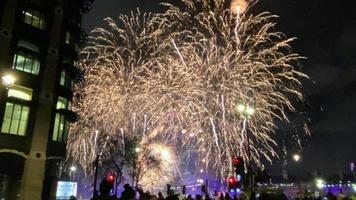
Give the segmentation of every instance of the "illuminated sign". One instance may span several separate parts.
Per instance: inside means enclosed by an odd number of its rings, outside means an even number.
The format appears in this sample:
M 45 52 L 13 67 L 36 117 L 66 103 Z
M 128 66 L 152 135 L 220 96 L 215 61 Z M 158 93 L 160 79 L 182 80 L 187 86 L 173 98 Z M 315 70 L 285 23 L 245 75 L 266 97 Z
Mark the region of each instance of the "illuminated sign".
M 56 198 L 58 200 L 66 200 L 70 198 L 70 196 L 76 196 L 77 194 L 77 182 L 62 181 L 58 181 L 57 185 Z

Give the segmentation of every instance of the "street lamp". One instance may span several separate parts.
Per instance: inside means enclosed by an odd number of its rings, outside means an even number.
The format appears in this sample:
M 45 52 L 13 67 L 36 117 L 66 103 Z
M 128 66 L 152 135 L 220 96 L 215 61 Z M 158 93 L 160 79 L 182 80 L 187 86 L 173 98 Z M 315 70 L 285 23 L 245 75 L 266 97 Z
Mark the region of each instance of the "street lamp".
M 15 77 L 9 74 L 5 74 L 7 75 L 2 76 L 2 84 L 7 88 L 9 88 L 13 86 L 16 80 Z
M 236 111 L 241 114 L 244 118 L 244 123 L 245 123 L 247 139 L 248 147 L 248 161 L 249 163 L 248 168 L 249 184 L 251 192 L 253 191 L 253 185 L 252 164 L 251 155 L 250 138 L 248 132 L 247 119 L 255 113 L 255 109 L 247 104 L 243 104 L 241 103 L 236 106 Z
M 296 162 L 299 162 L 301 158 L 302 157 L 298 154 L 294 154 L 293 156 L 293 160 Z
M 132 181 L 132 185 L 136 185 L 137 187 L 138 174 L 136 173 L 137 171 L 137 162 L 136 164 L 138 157 L 138 155 L 141 150 L 139 147 L 136 147 L 134 150 L 135 154 L 134 152 L 133 165 Z
M 74 180 L 74 176 L 77 169 L 73 164 L 69 169 L 70 171 L 71 179 Z
M 325 181 L 323 179 L 319 178 L 318 177 L 315 181 L 316 186 L 318 189 L 322 189 L 325 185 Z

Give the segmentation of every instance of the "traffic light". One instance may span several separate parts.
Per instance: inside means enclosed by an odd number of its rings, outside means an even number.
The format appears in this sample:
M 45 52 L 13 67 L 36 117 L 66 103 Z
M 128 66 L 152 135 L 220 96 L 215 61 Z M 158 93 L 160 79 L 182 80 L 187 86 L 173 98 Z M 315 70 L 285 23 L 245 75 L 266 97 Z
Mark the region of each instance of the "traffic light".
M 238 185 L 238 181 L 236 177 L 234 176 L 232 176 L 228 178 L 227 181 L 227 185 L 229 190 L 234 189 L 236 189 Z
M 106 181 L 107 186 L 110 190 L 110 191 L 114 189 L 115 182 L 116 178 L 113 174 L 107 174 L 105 178 L 105 183 Z
M 234 156 L 232 159 L 232 162 L 235 169 L 236 177 L 238 177 L 242 178 L 244 176 L 245 172 L 244 165 L 244 161 L 242 157 L 238 156 Z M 238 181 L 242 181 L 240 180 L 242 179 L 238 180 Z

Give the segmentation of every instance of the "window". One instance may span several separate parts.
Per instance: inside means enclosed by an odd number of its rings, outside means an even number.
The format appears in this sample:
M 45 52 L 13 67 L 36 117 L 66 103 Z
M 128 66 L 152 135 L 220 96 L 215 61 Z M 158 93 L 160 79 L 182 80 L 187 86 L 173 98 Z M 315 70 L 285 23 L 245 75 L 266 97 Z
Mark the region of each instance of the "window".
M 45 18 L 43 13 L 41 13 L 37 10 L 29 8 L 25 11 L 23 11 L 24 18 L 24 22 L 34 27 L 39 29 L 44 30 L 46 25 L 45 22 Z
M 55 141 L 64 143 L 66 142 L 69 129 L 69 122 L 66 120 L 64 115 L 59 113 L 56 113 L 54 125 L 52 140 Z
M 19 51 L 15 56 L 14 61 L 14 68 L 18 70 L 33 74 L 38 75 L 39 73 L 40 66 L 40 62 L 38 58 L 30 54 L 23 52 Z
M 65 39 L 65 43 L 69 45 L 70 43 L 70 38 L 71 36 L 69 31 L 66 31 Z
M 70 108 L 70 101 L 69 101 L 66 99 L 62 97 L 58 97 L 57 103 L 56 105 L 56 109 L 66 109 Z
M 13 135 L 25 136 L 28 122 L 28 120 L 30 109 L 29 107 L 24 105 L 7 102 L 6 105 L 1 131 L 2 133 L 15 134 Z
M 18 51 L 15 55 L 13 64 L 13 68 L 18 70 L 37 75 L 39 74 L 40 66 L 40 61 L 38 55 L 37 57 L 37 53 L 39 53 L 39 47 L 32 43 L 27 41 L 21 40 L 19 40 L 18 45 L 19 50 Z
M 60 85 L 65 86 L 66 78 L 66 71 L 63 69 L 62 68 L 60 80 Z
M 8 90 L 8 97 L 13 97 L 24 100 L 29 101 L 33 100 L 32 99 L 32 89 L 18 86 L 14 85 L 16 86 L 14 86 Z
M 72 86 L 72 81 L 68 72 L 64 69 L 62 69 L 61 74 L 60 81 L 60 85 L 64 86 L 65 87 L 70 89 Z

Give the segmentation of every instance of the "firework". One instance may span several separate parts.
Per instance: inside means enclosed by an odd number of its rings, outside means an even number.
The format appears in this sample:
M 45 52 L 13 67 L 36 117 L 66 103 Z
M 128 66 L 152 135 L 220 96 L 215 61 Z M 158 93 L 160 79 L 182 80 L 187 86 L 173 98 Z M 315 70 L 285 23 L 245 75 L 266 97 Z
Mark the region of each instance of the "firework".
M 300 89 L 301 84 L 300 79 L 308 77 L 295 67 L 302 56 L 292 53 L 290 45 L 294 38 L 285 38 L 282 33 L 272 31 L 275 25 L 272 21 L 275 16 L 265 13 L 257 15 L 248 15 L 243 12 L 248 10 L 249 1 L 235 1 L 231 4 L 226 0 L 207 1 L 203 0 L 183 0 L 186 8 L 180 9 L 174 5 L 164 4 L 168 10 L 162 14 L 141 14 L 139 11 L 128 16 L 119 16 L 124 27 L 120 28 L 112 19 L 105 19 L 109 27 L 94 29 L 89 44 L 81 53 L 80 67 L 84 72 L 84 80 L 75 87 L 74 110 L 80 114 L 81 120 L 71 127 L 68 144 L 69 157 L 89 169 L 98 150 L 104 159 L 113 151 L 125 152 L 125 138 L 129 138 L 140 146 L 150 148 L 151 155 L 161 155 L 154 150 L 161 144 L 167 144 L 171 150 L 169 155 L 177 155 L 177 159 L 190 159 L 190 152 L 195 152 L 206 168 L 213 167 L 224 177 L 231 172 L 231 156 L 238 155 L 247 160 L 247 133 L 250 137 L 252 161 L 262 168 L 264 160 L 271 161 L 271 157 L 277 156 L 274 136 L 276 127 L 275 119 L 288 122 L 287 112 L 295 111 L 291 98 L 303 99 Z M 251 117 L 245 117 L 235 110 L 241 102 L 253 107 L 256 113 Z M 156 171 L 157 175 L 168 173 L 159 167 Z M 155 180 L 153 170 L 149 175 L 147 180 Z M 160 159 L 163 166 L 169 162 Z

